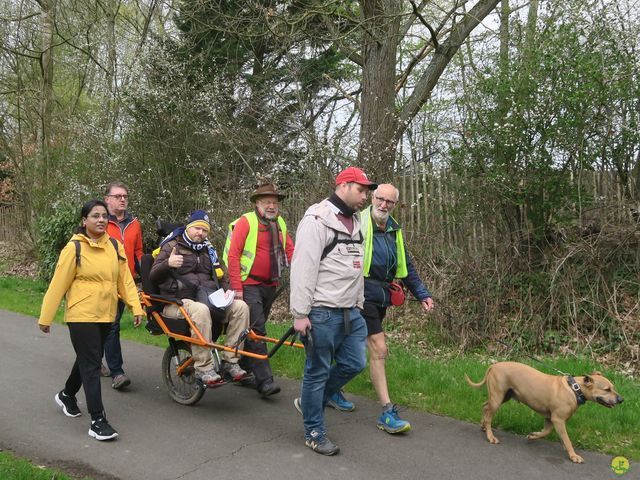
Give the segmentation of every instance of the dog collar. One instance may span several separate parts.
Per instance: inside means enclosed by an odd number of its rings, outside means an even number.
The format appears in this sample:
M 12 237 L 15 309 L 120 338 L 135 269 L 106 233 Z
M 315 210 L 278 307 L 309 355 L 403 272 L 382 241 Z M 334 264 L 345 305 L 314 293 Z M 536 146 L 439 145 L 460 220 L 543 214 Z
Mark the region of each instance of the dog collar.
M 582 405 L 586 403 L 586 399 L 579 385 L 571 375 L 567 375 L 567 382 L 574 394 L 575 394 L 578 406 Z

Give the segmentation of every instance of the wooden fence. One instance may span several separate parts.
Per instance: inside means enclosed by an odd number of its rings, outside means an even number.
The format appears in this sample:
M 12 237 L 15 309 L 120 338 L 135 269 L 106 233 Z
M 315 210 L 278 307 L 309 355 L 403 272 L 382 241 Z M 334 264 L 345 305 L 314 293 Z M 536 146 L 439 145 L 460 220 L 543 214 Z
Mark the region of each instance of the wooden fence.
M 511 205 L 509 212 L 499 211 L 500 200 L 495 192 L 490 192 L 477 181 L 454 173 L 450 170 L 432 171 L 423 163 L 416 163 L 403 175 L 386 180 L 400 189 L 400 201 L 393 214 L 403 227 L 407 241 L 416 255 L 428 257 L 438 253 L 455 251 L 463 255 L 476 255 L 487 250 L 507 249 L 531 236 L 534 228 L 527 216 L 528 204 Z M 578 230 L 597 229 L 605 225 L 624 225 L 636 221 L 640 205 L 634 198 L 640 198 L 640 193 L 630 181 L 626 194 L 615 172 L 595 172 L 589 171 L 570 179 L 579 192 L 578 200 L 556 215 L 563 215 L 562 222 L 555 218 L 549 219 L 549 224 L 558 224 L 560 229 L 570 226 Z M 308 206 L 329 195 L 331 189 L 314 189 L 311 191 L 292 191 L 282 205 L 283 214 L 293 230 Z
M 0 242 L 13 243 L 24 237 L 25 230 L 22 215 L 17 205 L 13 205 L 9 206 L 0 206 Z
M 400 222 L 405 232 L 405 236 L 415 255 L 428 257 L 438 253 L 456 251 L 465 255 L 474 255 L 514 241 L 508 234 L 526 237 L 531 227 L 527 219 L 527 204 L 514 205 L 510 214 L 514 223 L 506 225 L 504 212 L 492 211 L 489 202 L 500 204 L 495 192 L 478 193 L 479 183 L 466 176 L 460 176 L 449 170 L 434 171 L 422 162 L 415 162 L 404 173 L 388 180 L 400 189 L 400 202 L 393 214 Z M 590 201 L 587 208 L 577 202 L 570 212 L 566 212 L 576 227 L 585 228 L 594 224 L 624 224 L 634 221 L 633 215 L 639 215 L 640 205 L 629 198 L 640 198 L 633 183 L 629 184 L 625 193 L 615 172 L 584 172 L 572 180 Z M 282 212 L 293 232 L 308 206 L 319 201 L 330 194 L 332 184 L 326 179 L 288 192 L 288 198 L 282 203 Z M 18 205 L 0 207 L 0 241 L 7 242 L 21 241 L 26 231 L 21 210 Z M 214 241 L 223 243 L 227 224 L 247 209 L 248 199 L 239 191 L 236 198 L 227 198 L 225 204 L 216 209 L 215 221 L 222 227 L 216 233 Z M 477 204 L 484 194 L 485 200 L 483 204 Z

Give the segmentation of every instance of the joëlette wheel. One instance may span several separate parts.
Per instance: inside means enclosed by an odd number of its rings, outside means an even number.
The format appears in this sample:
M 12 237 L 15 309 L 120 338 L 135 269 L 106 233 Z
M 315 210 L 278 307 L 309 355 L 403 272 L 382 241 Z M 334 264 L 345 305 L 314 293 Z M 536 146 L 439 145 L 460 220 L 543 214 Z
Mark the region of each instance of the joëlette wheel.
M 162 364 L 163 379 L 171 398 L 178 403 L 185 405 L 194 405 L 201 399 L 205 392 L 205 388 L 200 382 L 196 380 L 194 366 L 189 366 L 179 376 L 176 369 L 191 357 L 191 352 L 187 343 L 179 341 L 175 344 L 178 357 L 174 357 L 171 346 L 167 347 L 164 354 Z

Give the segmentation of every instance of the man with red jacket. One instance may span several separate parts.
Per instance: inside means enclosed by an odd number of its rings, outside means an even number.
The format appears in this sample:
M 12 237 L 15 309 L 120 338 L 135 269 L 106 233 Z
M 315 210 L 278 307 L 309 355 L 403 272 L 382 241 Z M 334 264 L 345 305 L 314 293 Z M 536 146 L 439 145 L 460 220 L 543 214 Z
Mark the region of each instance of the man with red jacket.
M 108 235 L 123 243 L 130 271 L 134 279 L 138 278 L 140 259 L 143 254 L 142 241 L 142 231 L 139 221 L 127 211 L 128 203 L 128 188 L 124 183 L 115 181 L 106 186 L 104 200 L 108 207 L 109 219 L 107 230 Z M 112 388 L 119 390 L 130 385 L 131 381 L 122 368 L 123 362 L 120 340 L 120 321 L 124 308 L 124 303 L 119 300 L 116 317 L 105 343 L 105 357 L 112 380 Z
M 278 192 L 273 184 L 266 183 L 257 187 L 250 199 L 255 205 L 254 210 L 245 214 L 230 224 L 223 259 L 227 266 L 231 289 L 235 291 L 236 299 L 244 300 L 250 309 L 250 326 L 259 335 L 266 335 L 266 323 L 273 303 L 276 297 L 277 287 L 284 268 L 289 266 L 293 254 L 294 246 L 285 222 L 279 215 L 279 202 L 286 196 Z M 280 392 L 280 387 L 274 382 L 272 370 L 268 360 L 256 360 L 246 358 L 247 366 L 253 372 L 258 393 L 264 398 Z M 267 348 L 264 342 L 257 342 L 247 339 L 245 343 L 246 350 L 260 354 L 267 354 Z

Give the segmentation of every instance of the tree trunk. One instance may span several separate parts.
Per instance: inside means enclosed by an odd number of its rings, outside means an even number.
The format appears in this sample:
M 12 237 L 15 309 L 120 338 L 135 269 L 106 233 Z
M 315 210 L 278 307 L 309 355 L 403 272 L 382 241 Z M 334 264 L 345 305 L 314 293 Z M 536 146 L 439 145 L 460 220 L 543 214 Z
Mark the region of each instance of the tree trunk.
M 392 173 L 395 157 L 395 151 L 397 143 L 394 139 L 398 124 L 395 105 L 396 95 L 395 90 L 396 62 L 399 39 L 401 0 L 365 0 L 362 2 L 363 38 L 362 53 L 363 61 L 360 141 L 358 156 L 358 164 L 365 167 L 368 173 L 374 178 L 382 178 Z
M 118 0 L 110 0 L 106 2 L 106 41 L 108 60 L 106 76 L 107 92 L 107 98 L 105 98 L 105 125 L 112 138 L 115 133 L 118 116 L 116 96 L 117 96 L 117 66 L 116 35 L 115 26 L 120 4 Z
M 499 32 L 500 40 L 500 52 L 499 56 L 500 60 L 500 71 L 501 79 L 508 75 L 509 59 L 509 41 L 510 39 L 509 22 L 510 9 L 509 0 L 501 0 L 500 19 L 500 28 Z
M 34 193 L 45 193 L 48 186 L 48 180 L 54 169 L 52 164 L 51 151 L 51 134 L 53 99 L 54 58 L 53 45 L 53 40 L 55 28 L 55 22 L 56 0 L 42 0 L 39 2 L 41 9 L 42 33 L 42 49 L 40 57 L 41 75 L 41 82 L 39 111 L 40 121 L 36 140 L 39 150 L 39 165 L 34 176 L 36 186 Z M 36 194 L 33 204 L 36 209 L 43 207 L 46 203 L 44 196 Z M 45 202 L 42 205 L 38 204 L 39 201 Z
M 476 26 L 494 9 L 501 0 L 479 0 L 459 23 L 454 24 L 448 37 L 437 46 L 429 64 L 417 82 L 410 96 L 401 108 L 396 107 L 395 83 L 398 51 L 400 43 L 400 23 L 403 3 L 399 0 L 363 0 L 361 4 L 363 37 L 362 56 L 363 64 L 360 139 L 358 162 L 373 175 L 380 178 L 387 176 L 392 172 L 395 160 L 396 148 L 406 128 L 427 101 L 444 70 L 460 47 Z

